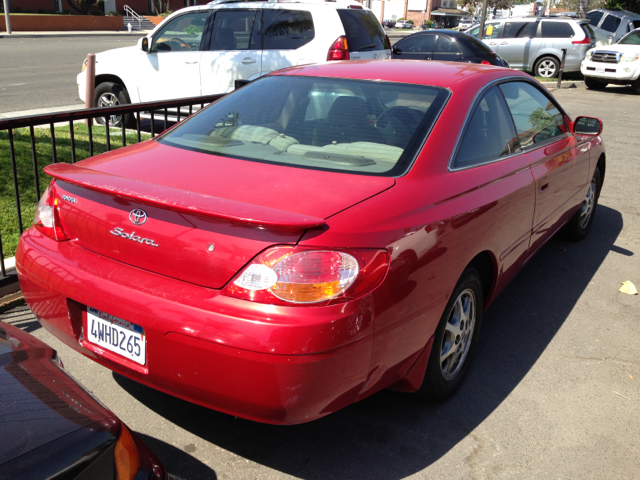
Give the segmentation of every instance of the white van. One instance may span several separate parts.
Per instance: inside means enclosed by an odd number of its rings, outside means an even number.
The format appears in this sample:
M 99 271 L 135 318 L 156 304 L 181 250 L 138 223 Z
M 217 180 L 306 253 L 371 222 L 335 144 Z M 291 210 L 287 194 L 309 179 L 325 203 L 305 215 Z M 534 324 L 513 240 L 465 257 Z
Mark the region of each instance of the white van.
M 282 2 L 236 2 L 225 0 L 203 6 L 184 8 L 171 15 L 135 46 L 116 49 L 96 54 L 96 79 L 95 106 L 107 106 L 227 93 L 243 82 L 250 81 L 272 71 L 286 67 L 337 60 L 391 58 L 390 43 L 380 23 L 372 12 L 355 1 L 329 2 L 315 0 Z M 86 75 L 81 72 L 77 78 L 80 99 L 85 100 Z M 112 117 L 113 124 L 118 126 L 121 117 Z

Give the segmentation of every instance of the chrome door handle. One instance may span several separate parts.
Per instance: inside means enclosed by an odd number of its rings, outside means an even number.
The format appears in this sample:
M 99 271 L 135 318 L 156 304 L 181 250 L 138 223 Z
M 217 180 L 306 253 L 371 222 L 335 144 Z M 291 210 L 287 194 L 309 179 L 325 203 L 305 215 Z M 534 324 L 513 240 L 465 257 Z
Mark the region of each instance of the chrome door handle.
M 183 63 L 188 64 L 196 64 L 199 62 L 197 61 L 186 61 Z
M 256 63 L 256 60 L 249 57 L 247 57 L 240 62 L 243 64 L 251 64 Z
M 508 45 L 508 42 L 503 42 L 499 44 L 502 46 Z

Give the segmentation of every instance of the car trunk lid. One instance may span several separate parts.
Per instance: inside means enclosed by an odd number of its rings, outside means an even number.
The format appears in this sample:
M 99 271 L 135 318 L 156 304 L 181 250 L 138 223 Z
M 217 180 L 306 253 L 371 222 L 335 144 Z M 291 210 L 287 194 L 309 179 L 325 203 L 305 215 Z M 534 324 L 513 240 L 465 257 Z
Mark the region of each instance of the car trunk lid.
M 150 141 L 72 165 L 57 164 L 46 167 L 45 172 L 57 179 L 56 192 L 62 224 L 68 236 L 79 246 L 136 267 L 211 288 L 221 288 L 255 255 L 274 244 L 295 244 L 305 230 L 324 226 L 326 218 L 392 186 L 393 178 L 364 176 L 271 165 L 201 154 Z

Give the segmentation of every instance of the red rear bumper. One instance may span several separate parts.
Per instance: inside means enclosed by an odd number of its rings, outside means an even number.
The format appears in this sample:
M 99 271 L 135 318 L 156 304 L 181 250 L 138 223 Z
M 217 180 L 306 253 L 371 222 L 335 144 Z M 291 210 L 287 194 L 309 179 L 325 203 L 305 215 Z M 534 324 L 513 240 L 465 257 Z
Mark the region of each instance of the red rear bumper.
M 296 424 L 319 418 L 356 401 L 367 377 L 373 347 L 373 312 L 371 298 L 367 296 L 355 301 L 329 307 L 283 307 L 256 304 L 219 295 L 219 291 L 190 284 L 126 265 L 75 246 L 70 242 L 54 242 L 32 228 L 23 234 L 16 256 L 18 273 L 25 299 L 43 326 L 71 347 L 110 369 L 149 386 L 195 403 L 241 417 L 269 423 Z M 146 365 L 142 366 L 92 344 L 83 338 L 83 324 L 87 305 L 144 327 L 147 345 Z

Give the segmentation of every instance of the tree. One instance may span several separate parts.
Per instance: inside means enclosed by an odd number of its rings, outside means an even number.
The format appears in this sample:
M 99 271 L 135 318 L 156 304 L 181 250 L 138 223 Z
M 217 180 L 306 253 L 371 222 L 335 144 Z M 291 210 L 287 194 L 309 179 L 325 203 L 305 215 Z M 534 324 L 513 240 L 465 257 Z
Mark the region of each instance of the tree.
M 169 12 L 170 0 L 152 0 L 156 15 L 165 13 Z
M 619 8 L 640 14 L 640 0 L 608 0 L 606 4 L 606 8 L 610 9 L 611 8 Z

